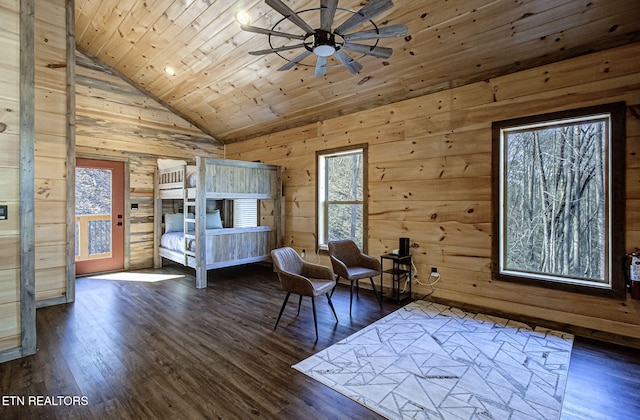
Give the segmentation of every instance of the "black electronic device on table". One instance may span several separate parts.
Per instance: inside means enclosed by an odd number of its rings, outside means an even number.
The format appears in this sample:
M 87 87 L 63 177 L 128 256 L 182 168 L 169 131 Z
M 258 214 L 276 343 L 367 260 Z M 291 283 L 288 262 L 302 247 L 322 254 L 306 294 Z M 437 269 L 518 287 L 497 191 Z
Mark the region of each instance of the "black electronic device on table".
M 399 238 L 399 248 L 392 250 L 388 255 L 400 257 L 405 257 L 410 255 L 410 251 L 409 250 L 410 246 L 410 242 L 409 238 Z
M 399 238 L 399 247 L 397 255 L 398 255 L 402 257 L 408 256 L 410 253 L 410 239 L 408 238 Z

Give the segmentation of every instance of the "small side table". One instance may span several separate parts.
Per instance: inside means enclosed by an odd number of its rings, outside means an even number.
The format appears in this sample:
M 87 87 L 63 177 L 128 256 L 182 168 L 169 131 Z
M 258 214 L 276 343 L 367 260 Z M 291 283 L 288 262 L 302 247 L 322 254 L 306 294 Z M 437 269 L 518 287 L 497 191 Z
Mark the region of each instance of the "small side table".
M 384 274 L 390 274 L 392 277 L 392 294 L 391 299 L 398 303 L 406 299 L 411 299 L 412 295 L 412 286 L 411 272 L 412 260 L 411 255 L 401 256 L 394 254 L 385 254 L 380 256 L 381 267 L 380 288 L 382 294 L 383 280 Z M 407 277 L 409 275 L 409 294 L 401 299 L 400 286 L 401 281 Z M 387 260 L 387 265 L 390 260 L 392 264 L 390 269 L 385 270 L 384 265 L 385 260 Z

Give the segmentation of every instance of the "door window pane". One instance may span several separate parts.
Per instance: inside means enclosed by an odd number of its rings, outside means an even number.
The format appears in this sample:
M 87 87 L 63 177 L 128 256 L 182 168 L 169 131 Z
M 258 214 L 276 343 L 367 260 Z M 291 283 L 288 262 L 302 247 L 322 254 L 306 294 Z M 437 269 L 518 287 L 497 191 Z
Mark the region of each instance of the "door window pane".
M 76 229 L 76 261 L 97 258 L 111 257 L 112 248 L 112 170 L 91 168 L 76 168 L 76 203 L 75 207 Z

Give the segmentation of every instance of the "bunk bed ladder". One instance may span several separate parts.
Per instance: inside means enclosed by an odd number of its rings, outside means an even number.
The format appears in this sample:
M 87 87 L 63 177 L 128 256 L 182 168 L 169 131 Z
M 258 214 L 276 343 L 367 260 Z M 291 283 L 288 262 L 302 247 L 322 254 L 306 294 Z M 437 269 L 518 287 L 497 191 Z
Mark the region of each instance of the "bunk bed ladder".
M 184 233 L 185 265 L 188 265 L 188 257 L 190 256 L 196 259 L 196 252 L 189 250 L 188 246 L 190 241 L 195 241 L 196 219 L 196 201 L 189 198 L 188 190 L 186 187 L 184 190 L 183 206 L 184 218 Z

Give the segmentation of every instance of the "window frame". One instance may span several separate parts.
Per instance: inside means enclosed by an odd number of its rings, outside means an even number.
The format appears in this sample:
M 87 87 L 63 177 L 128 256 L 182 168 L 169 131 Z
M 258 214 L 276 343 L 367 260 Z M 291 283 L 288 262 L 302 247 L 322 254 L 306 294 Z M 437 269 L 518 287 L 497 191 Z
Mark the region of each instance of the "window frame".
M 362 239 L 363 248 L 362 251 L 366 253 L 368 249 L 368 143 L 362 143 L 343 147 L 321 150 L 316 151 L 316 192 L 315 190 L 316 203 L 315 207 L 316 213 L 316 227 L 315 231 L 316 243 L 316 251 L 327 251 L 328 225 L 327 214 L 328 216 L 328 205 L 331 203 L 327 200 L 328 188 L 325 187 L 328 183 L 328 175 L 321 160 L 334 156 L 345 155 L 360 152 L 362 155 L 362 210 L 363 214 Z M 350 201 L 340 203 L 361 204 L 358 202 Z
M 492 244 L 492 277 L 496 280 L 514 282 L 551 289 L 624 299 L 626 295 L 626 286 L 624 265 L 625 243 L 625 159 L 626 129 L 625 125 L 626 107 L 624 102 L 613 103 L 494 122 L 492 126 L 492 211 L 493 215 Z M 608 251 L 605 277 L 610 281 L 600 286 L 592 282 L 562 282 L 555 279 L 527 276 L 525 272 L 520 272 L 516 275 L 502 271 L 503 227 L 503 191 L 502 187 L 503 163 L 503 148 L 502 133 L 505 129 L 570 120 L 604 114 L 610 114 L 609 140 L 606 146 L 606 184 L 608 200 L 605 204 L 605 213 L 609 216 L 606 231 L 608 243 L 606 247 Z

